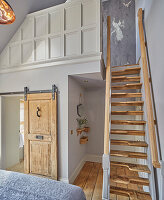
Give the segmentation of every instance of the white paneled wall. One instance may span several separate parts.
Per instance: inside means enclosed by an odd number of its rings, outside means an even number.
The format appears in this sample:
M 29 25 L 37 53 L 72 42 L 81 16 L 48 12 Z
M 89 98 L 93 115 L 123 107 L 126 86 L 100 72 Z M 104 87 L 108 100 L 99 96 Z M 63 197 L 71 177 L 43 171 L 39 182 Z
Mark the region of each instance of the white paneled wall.
M 0 56 L 0 72 L 5 72 L 12 71 L 18 69 L 28 69 L 28 66 L 39 65 L 48 62 L 48 63 L 52 62 L 65 61 L 65 62 L 76 59 L 82 60 L 84 58 L 92 57 L 97 55 L 101 55 L 101 29 L 100 31 L 101 23 L 101 9 L 100 0 L 76 0 L 78 1 L 69 2 L 37 12 L 27 15 L 26 19 L 9 43 Z

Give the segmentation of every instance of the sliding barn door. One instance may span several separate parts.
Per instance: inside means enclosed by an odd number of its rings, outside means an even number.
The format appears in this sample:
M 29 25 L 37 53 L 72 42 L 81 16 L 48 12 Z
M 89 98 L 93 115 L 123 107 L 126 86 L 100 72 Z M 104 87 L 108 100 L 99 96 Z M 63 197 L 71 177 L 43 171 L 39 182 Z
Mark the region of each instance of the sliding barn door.
M 44 93 L 40 94 L 28 94 L 25 103 L 24 111 L 25 115 L 24 121 L 25 125 L 25 131 L 24 162 L 24 167 L 25 173 L 29 173 L 41 175 L 50 177 L 57 180 L 57 99 L 55 93 L 55 99 L 52 99 L 52 93 Z

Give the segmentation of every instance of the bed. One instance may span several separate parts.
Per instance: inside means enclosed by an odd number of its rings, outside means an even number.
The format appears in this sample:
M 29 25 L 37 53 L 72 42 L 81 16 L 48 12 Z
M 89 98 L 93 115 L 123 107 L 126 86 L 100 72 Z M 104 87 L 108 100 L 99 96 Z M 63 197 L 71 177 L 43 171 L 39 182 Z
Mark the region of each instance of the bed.
M 13 172 L 2 170 L 0 170 L 0 200 L 86 200 L 84 193 L 81 188 L 73 185 L 67 184 L 59 181 L 49 180 L 51 179 L 42 178 L 24 174 Z

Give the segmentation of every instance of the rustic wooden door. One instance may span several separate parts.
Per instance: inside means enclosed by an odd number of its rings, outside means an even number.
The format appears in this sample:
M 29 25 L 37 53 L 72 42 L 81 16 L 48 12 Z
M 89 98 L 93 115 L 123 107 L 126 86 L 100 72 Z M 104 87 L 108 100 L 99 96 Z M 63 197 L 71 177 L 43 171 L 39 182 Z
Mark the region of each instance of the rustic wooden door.
M 57 180 L 57 103 L 56 92 L 55 95 L 55 99 L 52 98 L 52 93 L 43 93 L 41 94 L 28 94 L 25 102 L 24 109 L 24 125 L 25 135 L 24 158 L 24 167 L 25 173 L 29 173 L 41 175 L 50 177 Z

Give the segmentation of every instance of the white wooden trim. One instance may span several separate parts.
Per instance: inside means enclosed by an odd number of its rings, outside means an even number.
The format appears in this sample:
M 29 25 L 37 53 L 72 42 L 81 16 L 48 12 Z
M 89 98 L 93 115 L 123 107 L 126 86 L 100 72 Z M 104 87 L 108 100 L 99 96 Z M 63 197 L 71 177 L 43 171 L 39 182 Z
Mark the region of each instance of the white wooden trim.
M 5 73 L 24 70 L 26 69 L 39 68 L 43 65 L 39 65 L 45 63 L 48 64 L 52 61 L 52 65 L 60 65 L 74 63 L 79 63 L 84 62 L 77 59 L 85 58 L 87 62 L 91 60 L 86 57 L 92 57 L 96 55 L 101 54 L 102 32 L 100 30 L 102 23 L 100 0 L 74 0 L 69 2 L 33 13 L 26 16 L 25 20 L 20 27 L 8 44 L 0 56 L 0 73 Z M 59 19 L 55 22 L 54 20 L 56 15 Z M 90 12 L 90 7 L 94 6 L 92 12 Z M 52 19 L 55 23 L 50 23 Z M 50 55 L 54 55 L 51 58 Z M 75 61 L 69 61 L 75 59 Z
M 2 113 L 2 98 L 0 95 L 0 169 L 2 169 L 2 117 L 1 119 Z
M 69 59 L 67 58 L 63 59 L 49 60 L 49 62 L 47 61 L 37 62 L 30 65 L 31 64 L 26 64 L 14 67 L 0 69 L 0 74 L 13 72 L 29 70 L 33 69 L 42 68 L 57 66 L 67 65 L 74 64 L 86 63 L 88 62 L 101 61 L 102 57 L 100 52 L 99 54 L 94 54 L 90 56 L 84 55 L 86 56 L 79 56 L 73 57 Z

